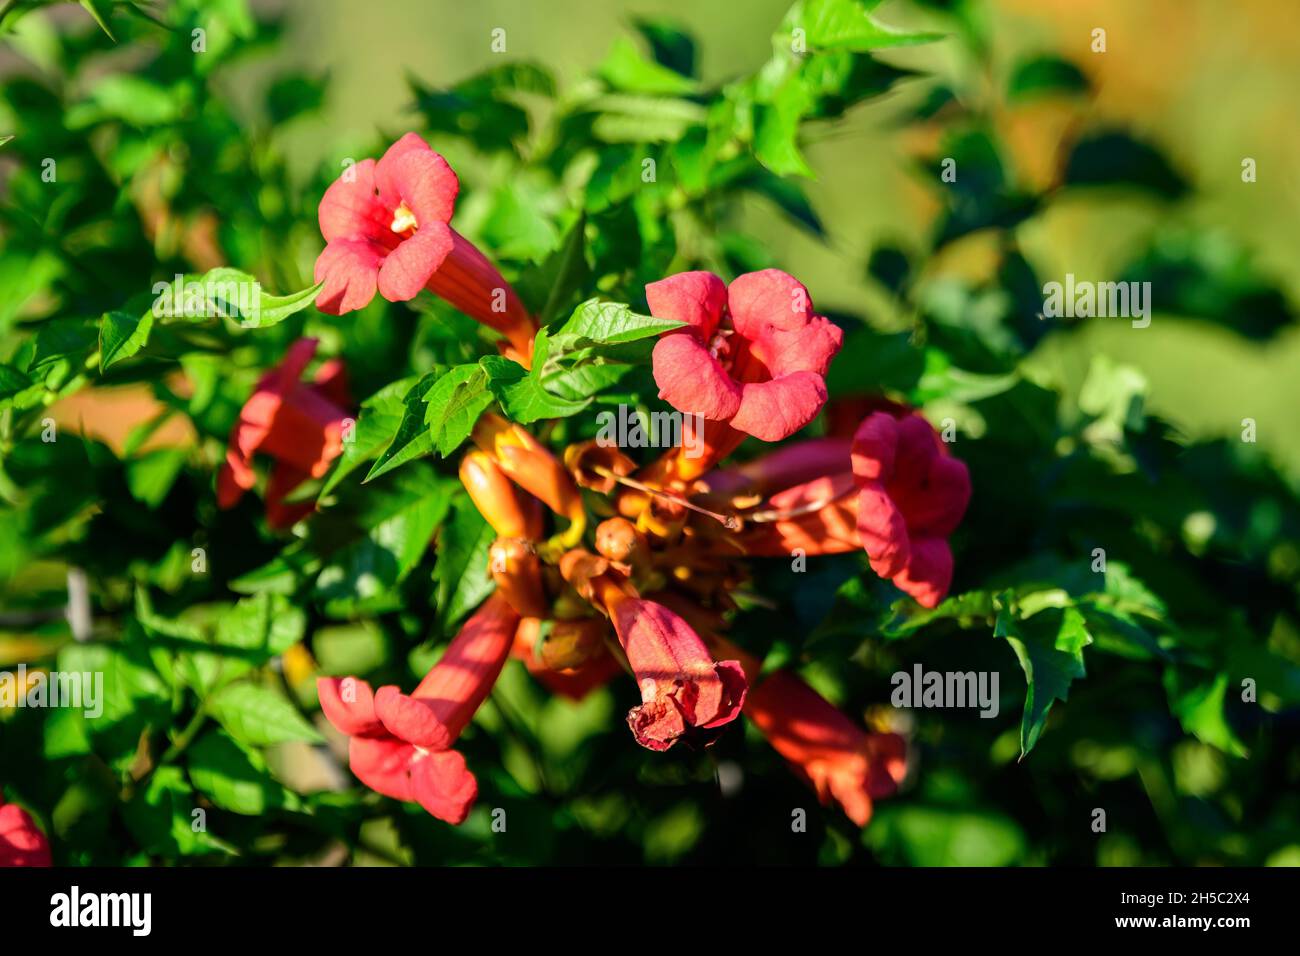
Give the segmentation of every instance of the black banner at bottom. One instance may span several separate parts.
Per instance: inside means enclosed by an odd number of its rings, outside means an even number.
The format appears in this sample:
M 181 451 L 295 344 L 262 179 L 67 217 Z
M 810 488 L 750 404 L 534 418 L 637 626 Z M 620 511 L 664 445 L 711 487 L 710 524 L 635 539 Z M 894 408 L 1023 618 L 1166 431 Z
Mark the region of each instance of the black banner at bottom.
M 118 944 L 144 940 L 245 943 L 266 938 L 296 942 L 429 942 L 432 924 L 476 928 L 492 941 L 516 933 L 530 935 L 607 921 L 649 933 L 660 919 L 681 930 L 683 920 L 725 920 L 724 935 L 778 932 L 786 923 L 807 933 L 810 920 L 824 931 L 867 932 L 910 927 L 926 939 L 978 939 L 995 932 L 1045 930 L 1067 939 L 1104 937 L 1182 940 L 1194 934 L 1223 943 L 1260 931 L 1274 935 L 1296 928 L 1298 871 L 1285 869 L 804 870 L 800 869 L 271 869 L 201 868 L 193 869 L 0 869 L 5 936 L 11 941 L 39 936 L 94 935 Z

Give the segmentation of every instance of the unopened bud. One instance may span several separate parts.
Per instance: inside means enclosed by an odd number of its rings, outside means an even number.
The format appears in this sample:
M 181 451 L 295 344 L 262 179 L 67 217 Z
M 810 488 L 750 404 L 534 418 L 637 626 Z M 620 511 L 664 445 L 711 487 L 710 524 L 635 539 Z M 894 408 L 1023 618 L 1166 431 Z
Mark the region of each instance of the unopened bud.
M 648 545 L 645 537 L 632 522 L 623 517 L 611 517 L 597 526 L 595 538 L 596 548 L 601 555 L 613 561 L 628 564 L 638 564 L 648 550 Z
M 510 606 L 521 616 L 527 618 L 540 618 L 548 615 L 548 607 L 542 583 L 540 561 L 528 542 L 519 538 L 500 538 L 489 548 L 489 568 L 499 592 Z
M 469 451 L 461 461 L 460 478 L 476 507 L 496 532 L 503 537 L 535 539 L 540 537 L 542 532 L 541 512 L 538 502 L 518 490 L 492 456 L 482 451 Z

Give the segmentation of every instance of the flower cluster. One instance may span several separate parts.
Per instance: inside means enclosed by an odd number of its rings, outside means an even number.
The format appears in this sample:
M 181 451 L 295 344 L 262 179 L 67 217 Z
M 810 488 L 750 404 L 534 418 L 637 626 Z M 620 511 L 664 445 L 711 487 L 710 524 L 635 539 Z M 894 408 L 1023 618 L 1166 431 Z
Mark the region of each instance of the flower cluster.
M 703 432 L 645 464 L 596 442 L 573 443 L 558 456 L 530 430 L 491 412 L 480 417 L 458 468 L 462 484 L 497 536 L 488 556 L 496 591 L 464 625 L 438 662 L 410 695 L 351 677 L 318 680 L 324 716 L 347 738 L 350 766 L 360 780 L 383 795 L 418 803 L 439 819 L 459 824 L 474 802 L 478 784 L 454 746 L 512 654 L 553 692 L 577 698 L 625 673 L 640 694 L 626 716 L 634 740 L 652 751 L 709 744 L 743 712 L 826 803 L 836 803 L 859 826 L 870 819 L 873 801 L 894 792 L 907 770 L 904 740 L 892 732 L 869 733 L 790 671 L 763 674 L 763 661 L 725 637 L 738 594 L 751 578 L 747 558 L 864 550 L 871 569 L 928 608 L 939 604 L 950 587 L 954 563 L 948 542 L 971 498 L 968 473 L 919 412 L 885 402 L 854 427 L 781 447 L 732 468 L 722 463 L 747 437 L 778 443 L 809 425 L 828 403 L 825 375 L 842 342 L 841 329 L 814 311 L 807 288 L 782 271 L 771 269 L 736 277 L 729 285 L 708 272 L 684 272 L 652 283 L 644 290 L 652 315 L 682 323 L 655 342 L 652 370 L 662 398 Z M 408 133 L 379 160 L 360 163 L 329 188 L 319 207 L 326 247 L 317 263 L 321 310 L 338 314 L 364 307 L 376 294 L 401 302 L 425 287 L 501 334 L 504 353 L 528 367 L 537 326 L 495 267 L 450 226 L 459 183 L 447 163 L 417 136 Z M 267 493 L 270 523 L 281 527 L 313 506 L 283 504 L 283 493 L 308 476 L 320 476 L 339 453 L 339 428 L 348 407 L 337 367 L 327 362 L 308 385 L 299 381 L 316 344 L 304 339 L 260 385 L 241 415 L 220 480 L 221 502 L 228 505 L 253 484 L 250 457 L 258 450 L 277 460 Z

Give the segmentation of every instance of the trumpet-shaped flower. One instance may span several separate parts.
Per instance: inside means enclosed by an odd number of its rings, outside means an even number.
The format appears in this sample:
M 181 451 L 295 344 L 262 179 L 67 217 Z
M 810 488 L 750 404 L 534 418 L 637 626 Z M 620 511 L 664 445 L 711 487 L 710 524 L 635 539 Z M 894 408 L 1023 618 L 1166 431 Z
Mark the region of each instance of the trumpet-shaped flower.
M 425 287 L 468 315 L 506 335 L 517 356 L 527 365 L 536 325 L 510 286 L 483 253 L 450 226 L 460 181 L 447 162 L 418 135 L 409 132 L 392 145 L 378 161 L 368 158 L 347 168 L 323 195 L 317 214 L 326 246 L 315 264 L 315 279 L 324 283 L 316 302 L 321 311 L 338 315 L 362 308 L 378 293 L 390 301 L 410 301 Z
M 904 739 L 893 733 L 867 733 L 797 676 L 780 670 L 760 680 L 761 661 L 716 636 L 710 643 L 720 653 L 738 658 L 754 681 L 743 710 L 771 744 L 816 791 L 822 804 L 837 803 L 857 826 L 865 826 L 872 815 L 873 801 L 894 793 L 906 772 L 906 751 Z
M 217 478 L 217 499 L 220 508 L 232 508 L 255 482 L 252 460 L 255 453 L 263 453 L 276 460 L 266 490 L 268 523 L 274 528 L 288 527 L 313 509 L 313 503 L 286 504 L 284 498 L 306 479 L 323 477 L 333 460 L 341 455 L 349 400 L 343 364 L 336 360 L 323 363 L 310 383 L 301 382 L 301 375 L 317 350 L 317 340 L 305 337 L 292 344 L 278 368 L 263 376 L 243 408 L 231 434 L 227 454 Z
M 858 488 L 857 529 L 873 569 L 926 607 L 935 607 L 948 592 L 953 572 L 953 558 L 948 539 L 964 516 L 972 491 L 967 465 L 949 454 L 946 446 L 930 424 L 920 414 L 908 413 L 899 418 L 886 412 L 874 412 L 863 421 L 854 436 L 851 455 L 852 472 Z
M 785 272 L 769 269 L 740 276 L 727 287 L 719 277 L 707 272 L 682 272 L 646 286 L 646 294 L 652 315 L 685 323 L 683 327 L 664 334 L 655 345 L 652 370 L 662 398 L 680 411 L 701 414 L 708 420 L 728 423 L 732 429 L 768 441 L 779 441 L 811 422 L 827 399 L 824 374 L 842 342 L 842 331 L 827 319 L 814 314 L 806 287 Z
M 491 690 L 509 654 L 520 618 L 503 598 L 495 594 L 464 624 L 439 661 L 410 696 L 391 685 L 373 691 L 368 683 L 354 678 L 319 678 L 317 685 L 323 712 L 337 730 L 349 736 L 349 765 L 357 777 L 371 789 L 399 800 L 417 802 L 435 817 L 455 825 L 464 821 L 477 795 L 477 782 L 460 753 L 450 749 Z

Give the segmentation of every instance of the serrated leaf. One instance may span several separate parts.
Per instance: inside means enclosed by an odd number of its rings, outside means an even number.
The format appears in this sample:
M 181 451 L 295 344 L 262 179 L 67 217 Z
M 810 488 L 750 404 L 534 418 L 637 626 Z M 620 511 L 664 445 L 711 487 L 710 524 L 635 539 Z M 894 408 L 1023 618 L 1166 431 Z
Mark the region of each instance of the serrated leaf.
M 323 285 L 323 281 L 302 290 L 282 296 L 273 296 L 262 293 L 259 297 L 255 312 L 250 315 L 244 315 L 241 321 L 241 325 L 248 328 L 266 328 L 277 324 L 312 304 Z
M 117 363 L 138 353 L 147 343 L 153 323 L 153 316 L 151 312 L 145 312 L 141 317 L 118 311 L 104 313 L 101 321 L 99 342 L 101 370 L 106 370 Z
M 319 494 L 322 499 L 350 474 L 366 462 L 376 458 L 392 443 L 402 423 L 406 407 L 404 399 L 418 380 L 412 376 L 389 384 L 363 402 L 352 435 L 352 440 L 344 443 L 342 454 L 320 490 Z
M 1023 620 L 1016 620 L 1011 607 L 1011 594 L 1007 592 L 1000 596 L 994 636 L 1006 639 L 1015 652 L 1027 680 L 1026 697 L 1021 729 L 1021 756 L 1028 754 L 1040 737 L 1053 702 L 1067 700 L 1070 686 L 1074 679 L 1085 676 L 1082 649 L 1093 642 L 1083 615 L 1072 606 L 1061 609 L 1049 608 Z
M 208 710 L 236 740 L 251 746 L 265 746 L 296 740 L 320 743 L 324 739 L 294 707 L 287 699 L 263 686 L 247 683 L 227 685 L 207 702 Z
M 393 438 L 367 474 L 363 482 L 368 482 L 400 466 L 429 453 L 434 447 L 434 437 L 425 422 L 426 410 L 424 396 L 434 384 L 437 378 L 435 373 L 428 373 L 408 389 L 403 401 L 402 417 Z
M 685 323 L 635 313 L 626 304 L 614 302 L 603 302 L 594 298 L 580 304 L 552 339 L 557 342 L 571 339 L 579 343 L 591 343 L 607 345 L 622 344 L 654 336 L 680 327 Z
M 423 397 L 427 405 L 425 420 L 429 428 L 430 440 L 440 455 L 446 457 L 468 438 L 479 417 L 492 403 L 493 395 L 487 388 L 488 374 L 479 364 L 467 364 L 454 367 L 439 378 Z
M 488 388 L 500 405 L 507 418 L 525 424 L 542 419 L 567 417 L 585 409 L 590 402 L 590 398 L 572 401 L 551 393 L 543 385 L 540 369 L 545 365 L 546 333 L 543 329 L 534 340 L 534 369 L 530 372 L 517 363 L 500 356 L 486 356 L 479 363 L 488 372 Z

